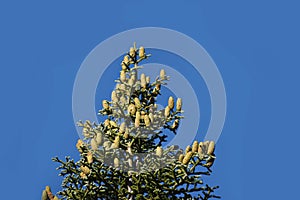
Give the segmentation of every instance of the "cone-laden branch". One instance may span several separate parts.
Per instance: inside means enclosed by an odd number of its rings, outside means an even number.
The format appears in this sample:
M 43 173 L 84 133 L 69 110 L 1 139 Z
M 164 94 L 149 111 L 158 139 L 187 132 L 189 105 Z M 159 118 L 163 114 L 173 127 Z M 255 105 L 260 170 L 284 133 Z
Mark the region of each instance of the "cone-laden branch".
M 199 143 L 194 141 L 193 148 L 187 147 L 185 154 L 180 154 L 179 159 L 173 163 L 158 169 L 153 172 L 137 173 L 128 173 L 116 169 L 120 163 L 114 163 L 114 167 L 108 166 L 94 157 L 81 141 L 78 142 L 83 146 L 78 146 L 81 153 L 81 159 L 76 163 L 68 158 L 64 161 L 54 158 L 54 161 L 61 163 L 60 169 L 61 171 L 60 175 L 65 177 L 63 184 L 64 191 L 57 193 L 67 199 L 118 199 L 127 199 L 128 195 L 133 195 L 136 199 L 171 198 L 190 198 L 190 193 L 195 192 L 204 192 L 196 198 L 205 199 L 215 197 L 212 192 L 218 187 L 210 187 L 207 185 L 203 186 L 202 176 L 207 176 L 211 173 L 210 168 L 215 158 L 214 153 L 214 142 Z M 178 150 L 170 149 L 163 150 L 159 146 L 154 155 L 158 166 L 160 161 L 165 158 L 165 154 L 175 153 Z M 128 187 L 129 179 L 131 179 L 131 192 L 128 192 Z

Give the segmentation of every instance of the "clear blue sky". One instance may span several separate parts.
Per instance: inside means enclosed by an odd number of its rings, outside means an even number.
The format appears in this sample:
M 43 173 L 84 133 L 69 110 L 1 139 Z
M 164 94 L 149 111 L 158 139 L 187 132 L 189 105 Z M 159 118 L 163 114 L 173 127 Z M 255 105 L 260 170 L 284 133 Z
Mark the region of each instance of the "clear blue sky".
M 300 31 L 299 24 L 300 14 L 298 1 L 234 1 L 230 0 L 224 1 L 203 0 L 193 1 L 94 1 L 33 1 L 0 1 L 0 45 L 1 131 L 2 141 L 0 154 L 1 164 L 1 199 L 40 199 L 40 193 L 45 185 L 50 184 L 55 192 L 59 189 L 61 179 L 57 176 L 56 165 L 51 161 L 51 157 L 70 155 L 78 159 L 74 144 L 78 138 L 73 122 L 71 102 L 73 82 L 80 65 L 89 52 L 98 44 L 110 36 L 128 29 L 146 26 L 157 26 L 173 29 L 184 33 L 198 41 L 208 52 L 217 64 L 223 77 L 227 92 L 228 110 L 225 127 L 219 141 L 216 154 L 218 158 L 215 164 L 212 182 L 221 186 L 218 193 L 226 200 L 281 199 L 297 199 L 299 194 L 299 163 L 298 154 L 299 127 L 299 71 L 300 64 L 299 59 Z

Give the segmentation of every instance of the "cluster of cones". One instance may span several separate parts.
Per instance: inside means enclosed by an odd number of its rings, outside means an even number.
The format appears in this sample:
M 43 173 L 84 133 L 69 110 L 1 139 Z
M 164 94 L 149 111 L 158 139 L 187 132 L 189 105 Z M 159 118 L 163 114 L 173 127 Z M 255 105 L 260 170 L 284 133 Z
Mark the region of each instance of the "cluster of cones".
M 200 160 L 206 160 L 206 163 L 203 165 L 206 167 L 210 167 L 213 165 L 215 158 L 214 152 L 215 150 L 215 142 L 213 141 L 208 141 L 202 142 L 194 141 L 192 147 L 189 145 L 186 147 L 185 154 L 181 154 L 178 159 L 182 164 L 187 165 L 190 161 L 192 157 L 196 155 L 198 156 Z
M 52 194 L 51 189 L 49 186 L 46 186 L 42 193 L 42 198 L 40 199 L 45 200 L 59 200 L 58 197 Z

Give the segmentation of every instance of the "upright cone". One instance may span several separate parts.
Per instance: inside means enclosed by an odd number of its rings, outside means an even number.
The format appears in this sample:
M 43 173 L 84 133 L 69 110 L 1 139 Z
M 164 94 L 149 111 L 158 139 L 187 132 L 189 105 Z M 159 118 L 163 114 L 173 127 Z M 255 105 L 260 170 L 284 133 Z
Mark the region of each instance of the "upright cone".
M 177 111 L 181 111 L 182 107 L 182 99 L 180 98 L 178 98 L 176 102 L 176 109 Z
M 184 157 L 182 163 L 183 164 L 185 165 L 188 164 L 193 154 L 193 152 L 191 151 L 187 153 Z
M 168 100 L 168 106 L 170 109 L 171 111 L 174 107 L 174 99 L 171 95 Z
M 44 200 L 48 200 L 48 196 L 46 190 L 43 190 L 41 199 Z
M 164 112 L 165 119 L 166 117 L 167 119 L 170 115 L 170 110 L 169 106 L 166 106 Z
M 163 151 L 162 147 L 158 146 L 156 149 L 156 155 L 160 157 L 162 157 L 163 153 Z
M 192 152 L 194 152 L 194 153 L 198 151 L 198 145 L 199 147 L 198 141 L 194 141 L 193 145 L 192 146 Z
M 135 122 L 135 126 L 136 128 L 139 127 L 140 123 L 140 116 L 141 118 L 140 113 L 138 110 L 136 113 Z
M 139 49 L 139 56 L 140 58 L 144 58 L 145 56 L 145 50 L 143 46 L 142 45 Z
M 164 80 L 166 75 L 165 74 L 165 70 L 163 69 L 161 69 L 160 74 L 160 79 Z
M 214 141 L 210 141 L 208 146 L 207 153 L 208 155 L 212 155 L 214 153 L 215 147 L 215 142 Z

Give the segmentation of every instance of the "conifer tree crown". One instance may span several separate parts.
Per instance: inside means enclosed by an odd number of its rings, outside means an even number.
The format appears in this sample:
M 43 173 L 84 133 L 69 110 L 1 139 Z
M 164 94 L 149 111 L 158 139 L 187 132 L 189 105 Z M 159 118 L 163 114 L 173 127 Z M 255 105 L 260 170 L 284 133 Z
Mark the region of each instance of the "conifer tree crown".
M 150 82 L 150 77 L 137 72 L 142 68 L 141 62 L 150 57 L 142 46 L 138 48 L 134 44 L 125 55 L 121 64 L 121 71 L 115 87 L 111 93 L 111 98 L 102 100 L 102 108 L 98 114 L 107 118 L 99 124 L 86 120 L 85 122 L 79 121 L 78 126 L 82 127 L 83 139 L 79 139 L 76 145 L 81 157 L 77 162 L 67 156 L 64 161 L 56 157 L 52 160 L 61 164 L 58 168 L 63 179 L 62 190 L 57 195 L 63 199 L 84 200 L 111 199 L 201 199 L 220 198 L 213 193 L 217 187 L 211 187 L 204 183 L 203 177 L 211 174 L 211 168 L 215 159 L 215 143 L 211 141 L 200 142 L 195 141 L 183 151 L 178 145 L 172 145 L 164 149 L 162 145 L 167 141 L 168 133 L 176 134 L 178 128 L 183 117 L 183 102 L 181 98 L 174 99 L 171 95 L 164 109 L 159 110 L 156 103 L 162 86 L 167 84 L 170 78 L 163 69 L 154 81 Z M 52 194 L 48 185 L 42 194 L 42 200 L 51 200 L 59 198 Z

